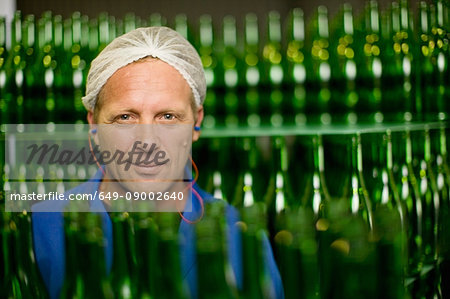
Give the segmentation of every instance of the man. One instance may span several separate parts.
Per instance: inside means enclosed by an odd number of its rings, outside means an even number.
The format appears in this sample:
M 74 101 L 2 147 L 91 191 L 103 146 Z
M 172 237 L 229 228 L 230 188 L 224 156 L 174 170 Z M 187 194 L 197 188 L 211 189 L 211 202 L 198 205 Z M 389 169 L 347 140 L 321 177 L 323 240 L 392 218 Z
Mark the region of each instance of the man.
M 159 148 L 165 150 L 169 157 L 166 164 L 146 165 L 133 158 L 129 160 L 131 166 L 112 164 L 101 168 L 90 182 L 81 185 L 67 193 L 88 193 L 93 194 L 97 192 L 125 194 L 130 191 L 141 190 L 148 191 L 160 187 L 164 191 L 180 190 L 189 195 L 185 189 L 173 183 L 183 175 L 175 170 L 182 169 L 187 159 L 186 134 L 169 134 L 165 131 L 148 135 L 148 132 L 160 127 L 173 131 L 173 128 L 188 128 L 189 136 L 195 142 L 200 136 L 200 127 L 203 117 L 203 103 L 206 92 L 205 78 L 200 58 L 192 45 L 176 32 L 166 27 L 152 27 L 137 29 L 117 38 L 101 52 L 92 63 L 88 77 L 86 93 L 83 102 L 88 111 L 87 118 L 92 130 L 95 142 L 105 149 L 129 149 L 135 145 L 135 140 L 139 138 L 140 151 L 145 154 L 150 150 L 144 145 L 156 140 Z M 33 233 L 36 258 L 45 282 L 52 298 L 58 298 L 63 284 L 65 269 L 63 218 L 61 213 L 33 213 Z M 192 211 L 187 211 L 185 205 L 174 207 L 179 211 L 183 211 L 179 231 L 180 237 L 180 257 L 183 277 L 189 287 L 189 295 L 195 299 L 198 294 L 195 272 L 196 259 L 194 242 L 190 239 L 195 237 L 195 221 L 200 217 L 202 205 L 187 202 Z M 228 254 L 238 288 L 242 287 L 243 281 L 239 231 L 235 224 L 238 219 L 236 210 L 228 206 L 225 215 L 229 229 Z M 283 298 L 283 293 L 281 281 L 268 240 L 264 239 L 263 246 L 265 267 L 271 278 L 271 285 L 266 289 L 271 290 L 270 297 Z M 104 212 L 104 233 L 107 239 L 106 264 L 109 272 L 112 262 L 112 234 L 111 221 L 106 212 L 109 204 L 99 205 L 96 201 L 94 210 Z M 191 197 L 207 204 L 217 200 L 194 184 L 192 192 L 199 196 Z M 124 128 L 135 128 L 131 131 L 119 131 Z M 176 141 L 170 144 L 173 136 L 177 136 Z M 108 132 L 108 128 L 115 128 L 112 132 Z M 33 212 L 40 211 L 38 207 Z

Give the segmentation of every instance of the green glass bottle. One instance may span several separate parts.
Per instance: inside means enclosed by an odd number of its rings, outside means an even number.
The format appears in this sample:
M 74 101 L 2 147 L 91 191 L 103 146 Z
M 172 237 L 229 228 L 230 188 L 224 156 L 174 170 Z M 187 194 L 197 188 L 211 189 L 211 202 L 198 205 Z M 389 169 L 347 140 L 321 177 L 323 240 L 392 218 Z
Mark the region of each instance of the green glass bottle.
M 128 13 L 124 16 L 124 20 L 123 23 L 124 29 L 123 33 L 127 33 L 137 28 L 138 24 L 137 23 L 137 18 L 135 14 L 133 13 Z M 112 36 L 108 39 L 112 40 L 113 38 Z M 112 27 L 110 25 L 110 33 Z M 112 23 L 110 22 L 109 22 L 110 24 Z
M 318 257 L 320 273 L 320 294 L 322 298 L 380 298 L 377 293 L 376 251 L 371 232 L 367 223 L 362 214 L 352 212 L 348 203 L 350 198 L 341 198 L 332 200 L 326 204 L 324 218 L 319 220 L 316 225 L 319 243 Z
M 384 166 L 379 168 L 381 171 L 379 177 L 381 181 L 376 191 L 374 201 L 376 202 L 374 214 L 374 233 L 376 242 L 378 262 L 377 265 L 378 285 L 379 295 L 385 298 L 401 298 L 405 296 L 405 289 L 404 282 L 407 269 L 407 234 L 408 225 L 407 221 L 406 208 L 400 198 L 392 169 L 393 165 L 393 156 L 392 149 L 391 132 L 387 131 L 382 137 L 382 141 L 379 146 L 380 156 L 379 163 Z
M 235 287 L 230 280 L 230 267 L 226 262 L 225 234 L 224 236 L 225 228 L 224 216 L 225 203 L 221 201 L 205 205 L 205 215 L 201 221 L 196 224 L 196 241 L 197 263 L 197 286 L 199 298 L 237 298 Z
M 27 15 L 23 22 L 23 44 L 26 55 L 25 56 L 24 81 L 24 120 L 29 123 L 43 123 L 43 118 L 45 118 L 45 94 L 43 70 L 39 62 L 40 54 L 39 42 L 40 38 L 39 33 L 40 22 L 42 25 L 42 19 L 36 20 L 34 15 Z
M 110 277 L 112 288 L 116 298 L 132 298 L 135 291 L 133 288 L 131 280 L 132 266 L 130 262 L 132 255 L 129 249 L 129 245 L 133 243 L 133 239 L 130 240 L 130 236 L 132 232 L 131 225 L 129 218 L 129 214 L 126 212 L 117 212 L 115 213 L 110 213 L 113 231 L 113 262 Z
M 203 187 L 206 192 L 213 193 L 218 187 L 221 190 L 223 198 L 233 201 L 237 178 L 237 170 L 233 167 L 229 167 L 232 158 L 235 153 L 234 148 L 234 138 L 212 138 L 200 140 L 196 144 L 194 157 L 207 156 L 207 159 L 200 159 L 196 162 L 200 171 L 198 175 L 198 184 Z M 214 179 L 214 173 L 220 173 L 220 186 Z M 219 159 L 216 157 L 222 157 Z
M 311 50 L 311 59 L 313 76 L 312 77 L 312 87 L 314 91 L 310 98 L 308 95 L 308 111 L 307 113 L 312 115 L 311 120 L 312 123 L 331 124 L 331 115 L 329 112 L 329 104 L 332 96 L 330 88 L 332 71 L 330 64 L 330 48 L 329 37 L 328 14 L 328 9 L 324 6 L 318 6 L 317 13 L 313 19 L 312 30 L 312 34 L 313 38 Z
M 42 63 L 41 67 L 43 75 L 43 84 L 41 88 L 43 89 L 44 97 L 43 104 L 44 118 L 42 118 L 42 122 L 55 122 L 55 78 L 54 71 L 57 65 L 54 40 L 53 18 L 51 12 L 47 12 L 40 20 L 39 36 L 40 62 Z
M 416 103 L 418 107 L 418 113 L 420 113 L 420 119 L 426 119 L 428 118 L 427 114 L 432 111 L 438 110 L 432 107 L 437 103 L 433 100 L 424 100 L 427 99 L 433 99 L 435 90 L 433 86 L 433 66 L 431 56 L 432 58 L 432 49 L 430 49 L 430 44 L 433 45 L 431 33 L 429 13 L 429 8 L 428 4 L 424 2 L 420 2 L 418 20 L 416 29 L 418 42 L 417 41 L 416 52 L 418 58 L 415 62 L 418 69 L 416 76 L 416 83 L 415 87 L 416 93 Z
M 290 106 L 286 103 L 288 101 L 284 96 L 282 86 L 284 79 L 284 64 L 285 64 L 281 46 L 282 38 L 282 33 L 280 15 L 277 11 L 270 11 L 267 20 L 268 25 L 267 36 L 267 41 L 263 49 L 262 56 L 263 74 L 260 87 L 263 98 L 261 104 L 261 112 L 263 119 L 263 123 L 270 124 L 271 126 L 278 127 L 282 126 L 284 121 L 285 115 L 291 111 Z M 289 106 L 289 110 L 285 107 Z
M 1 245 L 0 256 L 2 264 L 2 267 L 0 267 L 0 274 L 1 282 L 0 295 L 4 298 L 14 298 L 15 285 L 17 285 L 17 280 L 14 274 L 13 269 L 12 260 L 12 256 L 14 252 L 12 246 L 13 243 L 12 238 L 12 234 L 10 224 L 11 213 L 7 212 L 0 213 L 0 229 Z M 3 199 L 0 206 L 4 210 L 5 206 Z
M 90 21 L 88 16 L 86 15 L 81 15 L 80 22 L 81 20 L 81 37 L 80 42 L 81 50 L 83 54 L 83 57 L 85 57 L 86 63 L 90 63 L 90 62 L 94 57 L 90 56 L 89 44 L 90 38 Z M 110 27 L 110 32 L 111 32 L 110 36 L 114 38 L 116 37 L 115 18 L 111 16 Z
M 302 125 L 306 123 L 306 115 L 305 111 L 306 105 L 306 93 L 307 67 L 306 62 L 309 57 L 305 57 L 308 53 L 305 48 L 305 23 L 303 10 L 299 8 L 294 8 L 291 12 L 289 18 L 289 29 L 288 27 L 289 36 L 287 41 L 288 43 L 286 52 L 287 66 L 287 72 L 286 81 L 290 87 L 291 106 L 295 110 L 290 112 L 294 114 L 293 122 L 297 125 Z
M 21 298 L 27 294 L 23 295 L 23 293 L 18 272 L 19 267 L 17 261 L 19 258 L 19 252 L 16 244 L 17 236 L 17 225 L 12 213 L 4 212 L 2 216 L 2 247 L 4 263 L 3 264 L 3 275 L 4 280 L 2 280 L 3 287 L 1 293 L 6 298 Z
M 382 56 L 383 67 L 382 81 L 384 93 L 382 100 L 382 109 L 385 116 L 388 121 L 411 121 L 416 115 L 413 90 L 415 67 L 413 59 L 413 48 L 411 24 L 410 12 L 407 1 L 402 1 L 400 6 L 398 2 L 392 2 L 389 16 L 384 24 L 383 33 L 386 46 Z
M 312 169 L 309 170 L 311 174 L 308 178 L 308 182 L 301 200 L 302 206 L 313 211 L 314 219 L 316 221 L 323 216 L 323 206 L 331 199 L 325 179 L 325 171 L 324 150 L 321 135 L 316 135 L 311 138 L 312 143 L 311 150 L 309 153 L 313 158 L 313 162 Z M 308 161 L 312 158 L 308 157 Z
M 8 213 L 4 212 L 2 216 L 2 260 L 3 264 L 2 271 L 2 275 L 4 279 L 2 282 L 3 287 L 1 293 L 6 298 L 49 298 L 46 288 L 44 284 L 35 259 L 32 242 L 31 219 L 30 214 L 25 211 L 21 213 Z
M 56 15 L 53 20 L 54 36 L 54 52 L 55 54 L 53 58 L 55 62 L 56 66 L 54 70 L 54 84 L 53 86 L 54 90 L 55 108 L 54 106 L 55 122 L 58 123 L 72 123 L 72 111 L 73 106 L 70 93 L 71 79 L 73 79 L 66 75 L 72 73 L 72 68 L 69 62 L 70 52 L 66 51 L 65 47 L 66 39 L 66 29 L 64 27 L 64 23 L 61 15 Z
M 238 56 L 238 49 L 236 23 L 235 18 L 231 16 L 226 16 L 223 20 L 223 40 L 224 48 L 223 55 L 221 59 L 222 63 L 221 65 L 223 82 L 219 84 L 225 88 L 224 102 L 225 111 L 225 118 L 224 122 L 227 127 L 236 127 L 239 125 L 247 125 L 244 117 L 246 113 L 245 101 L 239 100 L 240 95 L 238 89 L 241 79 L 239 75 L 241 72 L 241 60 Z
M 105 254 L 105 249 L 106 243 L 102 228 L 102 217 L 100 214 L 87 212 L 66 212 L 65 217 L 66 271 L 64 284 L 61 293 L 61 298 L 114 298 L 113 288 L 107 274 Z M 77 205 L 78 211 L 89 211 L 89 208 L 83 203 L 70 203 Z
M 447 102 L 449 98 L 448 85 L 450 81 L 448 78 L 450 72 L 449 61 L 449 49 L 450 49 L 448 33 L 450 29 L 445 24 L 445 19 L 448 18 L 448 8 L 446 9 L 446 1 L 438 0 L 435 3 L 435 9 L 431 13 L 431 37 L 432 39 L 429 44 L 429 50 L 431 54 L 431 61 L 433 65 L 433 70 L 432 74 L 433 80 L 432 84 L 434 91 L 433 105 L 426 112 L 432 115 L 426 119 L 433 120 L 447 120 L 449 108 Z
M 99 14 L 98 19 L 98 33 L 99 45 L 98 52 L 102 51 L 108 44 L 110 40 L 110 34 L 109 15 L 107 12 L 103 12 Z M 75 22 L 76 30 L 80 30 L 79 31 L 80 36 L 76 36 L 76 40 L 74 40 L 74 44 L 76 41 L 81 41 L 81 22 L 79 13 L 76 17 Z
M 261 113 L 260 109 L 261 101 L 258 89 L 261 79 L 259 48 L 259 37 L 258 20 L 256 14 L 250 13 L 245 16 L 245 28 L 244 59 L 244 66 L 242 75 L 245 79 L 245 85 L 246 89 L 245 96 L 245 101 L 247 104 L 247 124 L 251 127 L 258 127 L 261 123 Z
M 204 159 L 194 160 L 200 170 L 197 181 L 200 186 L 207 192 L 212 193 L 214 188 L 213 185 L 213 175 L 214 171 L 223 171 L 219 167 L 219 162 L 217 158 L 219 154 L 220 146 L 220 139 L 218 138 L 204 139 L 202 138 L 193 144 L 193 157 L 199 157 L 204 156 L 208 158 Z
M 381 111 L 382 91 L 381 78 L 383 71 L 383 65 L 381 59 L 381 52 L 383 49 L 381 38 L 382 38 L 381 34 L 380 13 L 377 1 L 370 1 L 366 7 L 365 12 L 365 23 L 364 34 L 365 42 L 363 46 L 363 61 L 361 69 L 361 81 L 364 82 L 361 87 L 360 90 L 361 97 L 366 100 L 368 116 L 368 121 L 378 123 L 382 122 L 384 118 Z
M 396 210 L 401 224 L 401 230 L 406 232 L 408 228 L 406 205 L 400 198 L 400 194 L 393 170 L 393 151 L 392 134 L 390 130 L 388 130 L 382 135 L 378 135 L 378 140 L 377 144 L 378 152 L 378 176 L 377 174 L 378 183 L 373 193 L 373 201 L 375 204 L 375 209 L 379 206 L 384 206 L 392 210 Z
M 158 282 L 157 278 L 158 276 L 158 255 L 156 254 L 158 247 L 158 228 L 155 219 L 151 217 L 150 213 L 134 213 L 130 215 L 133 219 L 134 231 L 134 238 L 136 254 L 136 272 L 131 274 L 133 284 L 135 285 L 135 296 L 141 298 L 154 298 L 157 292 Z
M 21 287 L 22 296 L 25 298 L 30 296 L 34 298 L 49 298 L 47 290 L 40 273 L 34 254 L 32 236 L 31 215 L 25 211 L 22 213 L 15 215 L 16 220 L 15 220 L 17 231 L 16 230 L 15 240 L 17 252 L 16 258 L 19 283 Z
M 178 213 L 157 213 L 156 220 L 158 227 L 158 248 L 157 253 L 158 257 L 157 261 L 158 265 L 155 270 L 158 274 L 156 287 L 155 298 L 186 298 L 186 295 L 182 285 L 182 279 L 181 264 L 179 250 L 179 238 L 178 234 L 179 224 L 179 217 Z M 201 239 L 198 237 L 197 242 Z M 152 254 L 151 252 L 146 254 Z
M 205 71 L 205 76 L 207 87 L 207 92 L 204 105 L 206 116 L 205 114 L 204 125 L 207 127 L 213 127 L 216 125 L 223 125 L 225 116 L 225 106 L 223 102 L 223 93 L 217 94 L 216 89 L 218 84 L 217 67 L 217 59 L 214 47 L 214 33 L 211 15 L 201 15 L 199 22 L 199 52 L 203 67 Z
M 149 18 L 149 23 L 148 21 L 149 26 L 166 26 L 167 24 L 167 19 L 160 14 L 158 13 L 152 13 Z
M 285 227 L 278 231 L 275 237 L 275 244 L 278 254 L 277 259 L 286 298 L 320 298 L 319 286 L 320 286 L 318 258 L 318 244 L 316 239 L 315 224 L 315 218 L 311 209 L 302 206 L 297 210 L 287 212 L 286 216 Z
M 442 293 L 442 298 L 444 298 L 450 294 L 450 287 L 444 282 L 448 281 L 450 273 L 450 195 L 450 174 L 448 160 L 446 134 L 449 132 L 442 126 L 435 135 L 438 140 L 437 144 L 439 149 L 436 159 L 437 172 L 436 183 L 441 201 L 439 217 L 438 238 L 438 252 L 440 260 L 439 266 L 440 280 L 440 284 L 439 286 Z
M 190 28 L 188 24 L 188 19 L 186 15 L 184 14 L 179 14 L 175 16 L 175 18 L 174 23 L 175 21 L 174 28 L 175 30 L 186 39 L 193 44 L 195 44 Z
M 223 183 L 222 185 L 223 180 L 222 175 L 220 171 L 214 171 L 212 175 L 213 183 L 213 190 L 212 194 L 214 198 L 223 200 L 230 203 L 227 197 L 225 191 L 224 193 L 222 189 L 223 187 Z
M 10 111 L 9 113 L 10 106 L 9 102 L 11 101 L 7 87 L 7 75 L 6 62 L 8 58 L 8 51 L 6 45 L 7 38 L 6 33 L 6 21 L 5 17 L 0 17 L 0 97 L 1 119 L 1 123 L 5 124 L 9 123 L 10 115 Z
M 435 161 L 435 154 L 431 150 L 431 143 L 429 130 L 426 126 L 424 131 L 419 133 L 424 136 L 416 136 L 415 140 L 416 144 L 423 145 L 423 156 L 420 157 L 420 167 L 418 179 L 419 190 L 422 203 L 422 216 L 423 244 L 423 266 L 426 270 L 429 266 L 435 267 L 438 259 L 438 246 L 439 248 L 438 233 L 440 224 L 439 220 L 441 201 L 438 190 L 436 176 L 433 165 Z M 428 297 L 436 294 L 438 285 L 438 278 L 434 270 L 426 274 L 421 276 L 421 293 Z
M 71 56 L 70 54 L 71 75 L 72 79 L 70 84 L 71 88 L 73 111 L 73 120 L 76 122 L 84 122 L 86 115 L 85 109 L 82 103 L 81 98 L 83 94 L 83 88 L 85 84 L 86 74 L 85 76 L 86 64 L 86 54 L 87 48 L 83 48 L 81 43 L 82 39 L 81 36 L 86 33 L 82 31 L 81 12 L 73 12 L 71 20 L 71 31 L 70 29 L 71 36 L 69 41 Z M 98 52 L 105 47 L 108 40 L 108 24 L 106 23 L 105 16 L 101 15 L 99 18 L 99 45 Z
M 256 202 L 261 202 L 265 190 L 261 190 L 264 185 L 264 178 L 261 174 L 261 162 L 255 138 L 245 137 L 238 140 L 238 152 L 237 152 L 242 159 L 240 159 L 239 168 L 237 176 L 236 187 L 234 195 L 233 206 L 239 208 L 251 206 Z
M 89 61 L 91 61 L 97 56 L 99 47 L 99 33 L 98 18 L 90 18 L 88 26 L 89 30 L 88 39 L 88 45 Z M 71 41 L 71 28 L 65 26 L 64 32 L 65 36 L 68 36 L 68 41 Z M 123 26 L 120 26 L 117 30 L 117 32 L 122 31 L 123 34 Z M 70 47 L 72 45 L 69 45 L 69 49 Z M 65 42 L 66 44 L 66 40 L 65 38 Z
M 294 201 L 294 198 L 292 190 L 288 168 L 289 163 L 288 158 L 288 154 L 286 142 L 284 137 L 276 136 L 272 138 L 272 160 L 271 173 L 265 196 L 265 201 L 267 208 L 268 226 L 269 235 L 272 241 L 278 229 L 277 228 L 284 225 L 284 212 L 300 205 L 299 201 Z
M 420 159 L 420 169 L 418 179 L 419 191 L 421 196 L 422 204 L 423 221 L 422 226 L 424 234 L 424 247 L 425 263 L 433 263 L 437 257 L 436 247 L 437 243 L 437 233 L 438 221 L 437 217 L 439 214 L 440 199 L 436 184 L 436 176 L 433 170 L 432 164 L 433 160 L 431 149 L 431 144 L 429 130 L 425 129 L 423 132 L 423 140 L 418 138 L 415 139 L 416 143 L 420 144 L 423 142 L 424 149 L 423 151 L 424 155 Z
M 215 72 L 215 68 L 217 63 L 213 47 L 214 43 L 214 32 L 212 23 L 212 19 L 210 15 L 201 15 L 199 22 L 199 52 L 205 72 L 205 76 L 206 80 L 207 88 L 213 88 L 217 84 L 217 80 Z
M 13 123 L 24 123 L 25 104 L 24 101 L 24 91 L 25 85 L 24 70 L 26 66 L 26 56 L 22 38 L 22 15 L 20 11 L 16 11 L 12 22 L 11 31 L 11 52 L 8 58 L 7 65 L 5 66 L 7 71 L 7 84 L 10 94 L 11 100 L 6 102 L 9 104 L 9 110 L 11 114 L 10 121 Z
M 361 135 L 358 131 L 356 134 L 348 138 L 348 157 L 347 168 L 348 174 L 346 175 L 345 184 L 340 195 L 341 198 L 346 199 L 349 204 L 349 209 L 353 215 L 357 215 L 364 220 L 369 230 L 373 229 L 372 201 L 370 200 L 369 193 L 366 186 L 363 174 L 363 157 L 361 139 Z
M 399 140 L 405 143 L 397 147 L 401 149 L 397 158 L 403 160 L 400 165 L 401 169 L 399 184 L 399 190 L 401 199 L 407 207 L 408 221 L 409 225 L 408 234 L 408 276 L 413 277 L 422 271 L 423 263 L 423 250 L 424 242 L 423 219 L 423 207 L 419 187 L 419 183 L 414 170 L 414 163 L 413 150 L 411 136 L 411 132 L 407 130 L 403 133 L 403 137 Z M 411 293 L 415 293 L 419 292 L 420 285 L 418 281 L 416 281 L 408 286 L 408 291 Z
M 342 8 L 342 16 L 339 21 L 340 27 L 334 35 L 336 37 L 332 40 L 339 41 L 333 46 L 337 55 L 331 58 L 336 61 L 333 63 L 332 72 L 336 81 L 336 85 L 340 95 L 334 99 L 330 105 L 334 116 L 344 123 L 355 124 L 358 120 L 358 116 L 365 118 L 361 113 L 363 102 L 359 99 L 359 95 L 356 88 L 357 81 L 359 76 L 356 58 L 358 54 L 356 45 L 352 6 L 349 4 L 344 4 Z
M 265 204 L 262 202 L 257 202 L 250 206 L 247 206 L 241 209 L 241 215 L 242 219 L 239 223 L 242 238 L 243 276 L 243 286 L 238 298 L 265 298 L 270 297 L 271 285 L 269 274 L 265 270 L 263 262 L 264 261 L 263 250 L 263 242 L 266 237 L 266 213 Z
M 223 41 L 224 51 L 222 59 L 223 77 L 223 83 L 226 89 L 233 89 L 242 84 L 242 67 L 241 63 L 242 57 L 239 56 L 239 49 L 238 38 L 237 33 L 236 20 L 234 16 L 228 15 L 223 18 Z

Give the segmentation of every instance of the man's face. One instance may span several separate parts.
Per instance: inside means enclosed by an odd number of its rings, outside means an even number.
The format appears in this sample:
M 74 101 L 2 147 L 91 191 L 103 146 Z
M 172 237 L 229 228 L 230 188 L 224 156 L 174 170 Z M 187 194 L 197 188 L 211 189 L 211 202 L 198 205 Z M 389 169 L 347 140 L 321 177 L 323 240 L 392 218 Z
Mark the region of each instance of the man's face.
M 199 125 L 203 116 L 202 107 L 197 108 L 195 118 L 192 106 L 192 92 L 186 81 L 178 71 L 163 61 L 156 59 L 145 59 L 131 64 L 120 69 L 112 75 L 104 86 L 100 94 L 96 109 L 95 120 L 93 111 L 88 113 L 88 120 L 91 125 L 95 123 L 99 125 L 95 140 L 99 144 L 101 152 L 107 150 L 113 153 L 120 151 L 125 153 L 125 159 L 130 157 L 130 163 L 119 164 L 111 163 L 106 164 L 107 178 L 118 180 L 123 188 L 133 192 L 166 191 L 173 187 L 171 180 L 183 178 L 184 168 L 188 160 L 192 140 L 197 140 L 200 133 L 192 129 L 194 125 Z M 169 180 L 169 182 L 158 183 L 150 185 L 142 181 Z M 163 164 L 157 166 L 154 159 L 157 154 L 160 162 L 168 161 Z M 148 165 L 139 162 L 139 159 L 153 162 Z M 135 153 L 131 157 L 127 154 L 131 152 Z

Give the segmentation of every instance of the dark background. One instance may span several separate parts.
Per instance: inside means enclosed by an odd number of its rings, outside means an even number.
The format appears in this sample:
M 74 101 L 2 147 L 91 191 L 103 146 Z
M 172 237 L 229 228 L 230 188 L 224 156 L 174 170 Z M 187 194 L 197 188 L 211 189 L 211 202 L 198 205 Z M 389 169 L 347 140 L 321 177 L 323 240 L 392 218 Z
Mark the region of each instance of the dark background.
M 283 19 L 292 8 L 299 7 L 303 9 L 307 18 L 311 17 L 314 10 L 320 5 L 324 5 L 328 7 L 330 15 L 333 16 L 339 9 L 342 4 L 346 2 L 351 4 L 354 8 L 355 13 L 361 12 L 364 6 L 367 1 L 361 0 L 353 0 L 343 1 L 333 0 L 329 1 L 323 0 L 311 0 L 307 1 L 303 0 L 224 0 L 220 1 L 204 0 L 193 0 L 189 1 L 177 0 L 161 0 L 157 1 L 147 0 L 76 0 L 69 1 L 57 0 L 17 0 L 17 9 L 22 11 L 25 14 L 31 14 L 40 15 L 47 10 L 51 10 L 55 14 L 60 14 L 65 18 L 70 16 L 72 12 L 78 11 L 91 17 L 95 17 L 101 12 L 107 12 L 111 15 L 121 18 L 127 13 L 131 12 L 140 17 L 145 19 L 153 13 L 159 13 L 166 17 L 168 21 L 168 26 L 172 24 L 173 19 L 176 14 L 183 13 L 187 15 L 190 22 L 197 22 L 198 18 L 203 14 L 210 14 L 216 24 L 226 15 L 230 14 L 237 18 L 238 27 L 242 27 L 243 17 L 246 13 L 253 12 L 259 16 L 260 23 L 264 23 L 268 11 L 273 10 L 279 11 Z M 392 1 L 390 0 L 381 0 L 378 1 L 381 8 L 387 8 Z M 414 11 L 417 6 L 419 1 L 409 1 L 410 5 Z

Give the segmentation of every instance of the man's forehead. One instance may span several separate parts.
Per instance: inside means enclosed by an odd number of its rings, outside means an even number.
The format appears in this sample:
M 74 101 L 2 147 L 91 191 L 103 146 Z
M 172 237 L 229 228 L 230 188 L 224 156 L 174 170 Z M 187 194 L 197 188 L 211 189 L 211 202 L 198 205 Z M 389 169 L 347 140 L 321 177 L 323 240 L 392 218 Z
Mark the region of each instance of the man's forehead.
M 115 39 L 92 61 L 88 76 L 86 88 L 86 96 L 83 97 L 83 103 L 88 110 L 92 110 L 95 106 L 99 94 L 108 79 L 119 69 L 133 62 L 149 56 L 157 57 L 162 61 L 166 62 L 175 68 L 186 80 L 194 96 L 197 105 L 201 105 L 204 99 L 206 92 L 206 82 L 203 68 L 200 57 L 194 47 L 184 38 L 178 33 L 172 29 L 165 27 L 149 27 L 145 28 L 139 28 L 129 32 Z
M 107 82 L 103 87 L 100 92 L 94 108 L 94 114 L 97 115 L 102 107 L 107 103 L 110 108 L 115 109 L 123 109 L 127 108 L 138 107 L 143 104 L 132 97 L 126 98 L 131 95 L 137 90 L 144 90 L 146 94 L 146 100 L 151 101 L 153 95 L 159 96 L 161 93 L 172 94 L 172 97 L 164 97 L 164 100 L 158 100 L 161 107 L 177 109 L 184 108 L 188 103 L 193 113 L 197 107 L 194 96 L 190 87 L 184 78 L 172 67 L 161 60 L 150 57 L 132 63 L 117 71 Z M 146 74 L 146 78 L 144 79 L 136 75 L 137 70 Z M 159 86 L 157 92 L 150 86 Z M 158 83 L 151 85 L 154 81 L 158 81 Z M 181 101 L 172 101 L 172 99 L 176 99 Z M 156 63 L 159 66 L 155 67 Z

